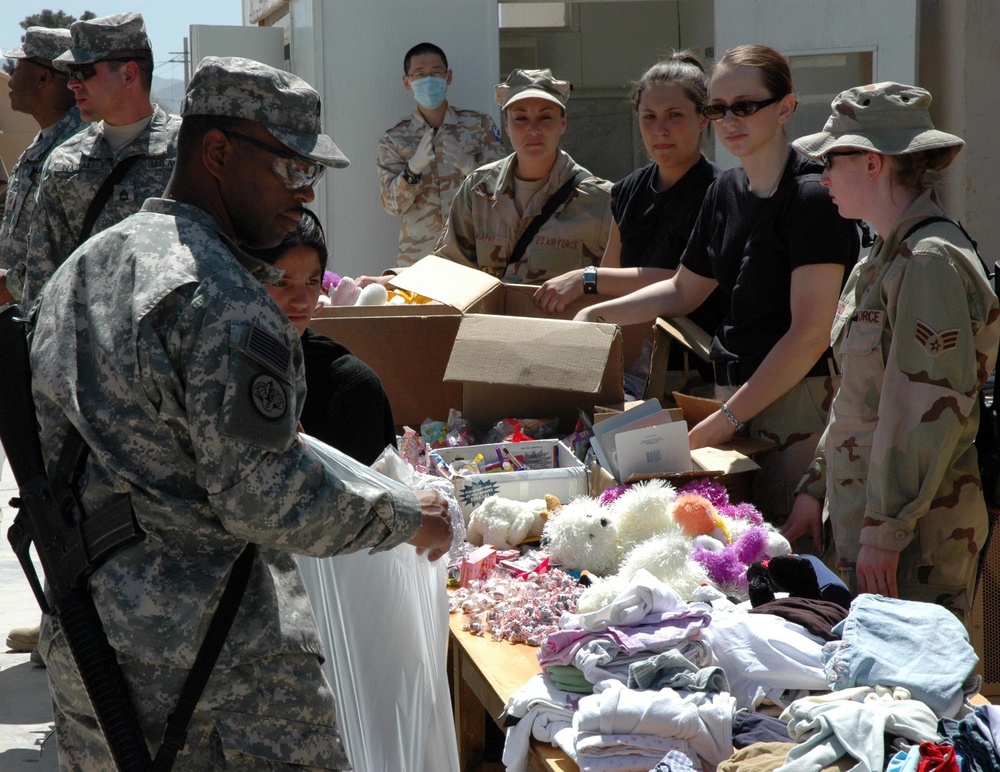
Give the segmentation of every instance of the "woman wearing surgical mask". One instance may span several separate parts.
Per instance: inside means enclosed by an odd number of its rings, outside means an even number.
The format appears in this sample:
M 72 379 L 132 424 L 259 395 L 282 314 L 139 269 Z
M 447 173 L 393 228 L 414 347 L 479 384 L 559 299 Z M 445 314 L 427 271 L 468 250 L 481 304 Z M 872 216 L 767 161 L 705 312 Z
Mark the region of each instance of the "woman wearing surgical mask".
M 451 107 L 446 97 L 453 75 L 443 50 L 431 43 L 420 43 L 409 50 L 404 58 L 403 86 L 416 102 L 416 110 L 383 135 L 379 144 L 378 159 L 381 187 L 381 202 L 387 212 L 401 219 L 398 255 L 385 263 L 404 267 L 431 253 L 444 227 L 451 202 L 460 184 L 469 172 L 481 165 L 500 158 L 505 154 L 498 131 L 488 114 Z

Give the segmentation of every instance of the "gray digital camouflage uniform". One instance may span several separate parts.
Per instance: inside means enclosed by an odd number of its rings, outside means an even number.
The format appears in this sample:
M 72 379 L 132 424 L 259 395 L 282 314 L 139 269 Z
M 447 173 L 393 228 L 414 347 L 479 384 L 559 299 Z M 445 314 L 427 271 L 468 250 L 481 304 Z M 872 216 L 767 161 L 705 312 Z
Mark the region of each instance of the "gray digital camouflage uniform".
M 957 609 L 968 608 L 965 593 L 975 575 L 976 561 L 987 532 L 987 518 L 974 441 L 979 423 L 978 394 L 995 364 L 1000 333 L 1000 307 L 976 255 L 959 229 L 950 223 L 936 223 L 922 227 L 902 243 L 898 240 L 923 218 L 944 215 L 926 192 L 908 208 L 893 233 L 876 241 L 871 254 L 858 263 L 845 286 L 831 332 L 832 344 L 842 370 L 841 384 L 833 402 L 820 454 L 798 488 L 825 500 L 844 577 L 857 589 L 853 568 L 862 544 L 900 552 L 897 583 L 903 599 L 944 603 Z
M 0 268 L 11 269 L 20 265 L 20 272 L 10 271 L 7 278 L 7 286 L 16 299 L 20 301 L 24 265 L 27 252 L 30 227 L 33 220 L 36 203 L 36 193 L 43 165 L 52 151 L 87 125 L 81 120 L 78 108 L 74 107 L 67 111 L 44 137 L 40 132 L 20 157 L 11 172 L 7 191 L 6 206 L 0 226 Z
M 476 111 L 454 108 L 449 105 L 441 126 L 436 129 L 433 142 L 434 155 L 417 184 L 412 185 L 402 176 L 407 160 L 412 156 L 429 125 L 417 109 L 381 136 L 378 149 L 378 161 L 382 206 L 390 214 L 401 218 L 397 266 L 407 266 L 432 252 L 444 229 L 451 203 L 466 173 L 457 168 L 445 148 L 459 148 L 469 170 L 502 158 L 505 153 L 498 130 L 490 116 Z
M 82 499 L 88 512 L 98 512 L 115 494 L 128 494 L 146 539 L 114 555 L 91 578 L 92 593 L 110 640 L 132 685 L 149 742 L 155 747 L 179 680 L 192 663 L 234 561 L 248 541 L 260 545 L 247 592 L 192 725 L 191 736 L 174 769 L 204 770 L 219 765 L 222 754 L 233 769 L 282 768 L 285 762 L 335 769 L 346 768 L 330 695 L 318 665 L 321 649 L 311 608 L 292 554 L 324 556 L 366 548 L 388 549 L 410 538 L 420 525 L 420 506 L 410 494 L 390 494 L 345 475 L 337 478 L 297 442 L 296 425 L 306 393 L 300 338 L 261 284 L 277 277 L 275 270 L 239 251 L 204 210 L 178 202 L 151 198 L 141 212 L 91 238 L 58 269 L 41 294 L 31 344 L 33 387 L 45 456 L 51 470 L 71 421 L 91 448 Z M 69 769 L 112 769 L 59 630 L 51 638 L 43 631 L 42 649 L 53 685 L 62 764 Z
M 600 263 L 608 240 L 613 216 L 610 207 L 611 183 L 592 175 L 560 149 L 557 159 L 547 181 L 528 203 L 523 215 L 518 214 L 514 199 L 514 178 L 515 154 L 476 170 L 465 179 L 453 201 L 446 228 L 435 250 L 436 254 L 464 264 L 471 262 L 482 270 L 507 281 L 537 283 L 572 270 Z M 570 196 L 543 225 L 517 264 L 508 265 L 508 258 L 522 232 L 541 210 L 549 197 L 578 172 L 587 174 Z
M 105 139 L 100 124 L 92 124 L 55 149 L 45 163 L 38 189 L 35 217 L 31 225 L 28 248 L 24 269 L 15 270 L 24 277 L 20 288 L 22 305 L 28 308 L 55 270 L 79 244 L 82 227 L 90 202 L 117 162 L 131 155 L 142 156 L 112 192 L 93 229 L 96 233 L 138 211 L 146 197 L 162 196 L 175 164 L 177 132 L 180 124 L 179 117 L 167 114 L 157 105 L 150 123 L 137 137 L 116 153 Z

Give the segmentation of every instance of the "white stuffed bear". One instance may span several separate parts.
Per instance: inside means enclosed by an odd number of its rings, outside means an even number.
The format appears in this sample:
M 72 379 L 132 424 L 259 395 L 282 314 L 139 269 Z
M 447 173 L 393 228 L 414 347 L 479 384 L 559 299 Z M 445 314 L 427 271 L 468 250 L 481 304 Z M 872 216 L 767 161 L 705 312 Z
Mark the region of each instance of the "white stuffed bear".
M 484 500 L 470 515 L 466 537 L 469 542 L 477 546 L 489 544 L 498 549 L 510 549 L 525 541 L 540 538 L 545 520 L 551 512 L 560 506 L 559 498 L 549 494 L 543 499 L 536 499 L 522 502 L 493 495 Z
M 676 526 L 672 513 L 677 494 L 673 486 L 661 479 L 652 479 L 631 487 L 615 499 L 611 506 L 621 541 L 625 550 Z
M 614 572 L 621 556 L 617 527 L 608 508 L 601 506 L 596 499 L 581 496 L 572 500 L 547 520 L 542 532 L 542 545 L 557 565 L 567 570 L 585 570 L 601 576 Z

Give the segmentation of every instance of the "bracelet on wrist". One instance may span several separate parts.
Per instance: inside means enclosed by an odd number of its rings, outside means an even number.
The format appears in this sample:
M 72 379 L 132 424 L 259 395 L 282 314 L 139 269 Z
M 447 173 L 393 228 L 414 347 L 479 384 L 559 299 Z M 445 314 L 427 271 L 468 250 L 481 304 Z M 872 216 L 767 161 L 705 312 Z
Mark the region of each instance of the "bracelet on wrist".
M 736 431 L 740 430 L 745 425 L 738 420 L 729 408 L 727 404 L 723 403 L 720 408 L 720 410 L 725 417 L 732 423 Z

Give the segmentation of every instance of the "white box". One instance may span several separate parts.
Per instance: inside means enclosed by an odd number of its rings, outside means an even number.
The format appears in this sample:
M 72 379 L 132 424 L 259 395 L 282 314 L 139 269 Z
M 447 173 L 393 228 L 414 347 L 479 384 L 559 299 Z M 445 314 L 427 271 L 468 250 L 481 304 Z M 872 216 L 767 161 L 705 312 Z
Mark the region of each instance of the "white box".
M 466 520 L 477 506 L 492 494 L 521 502 L 541 498 L 547 493 L 555 495 L 564 503 L 576 496 L 588 494 L 588 484 L 586 468 L 566 445 L 554 438 L 524 442 L 507 442 L 487 445 L 442 448 L 435 450 L 447 465 L 460 460 L 472 460 L 480 453 L 487 462 L 496 460 L 496 447 L 502 446 L 523 461 L 528 468 L 524 471 L 457 475 L 452 479 L 457 499 Z

